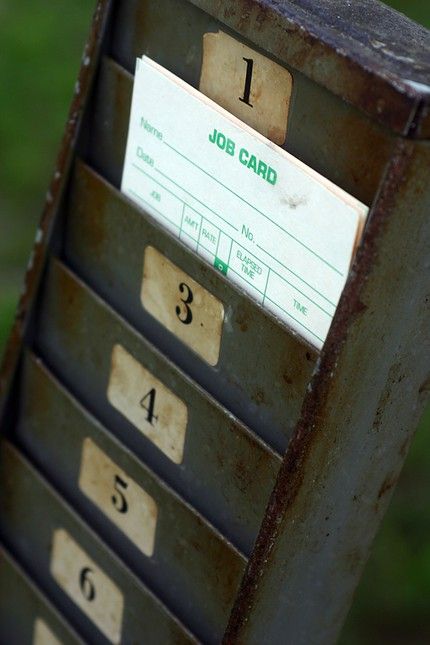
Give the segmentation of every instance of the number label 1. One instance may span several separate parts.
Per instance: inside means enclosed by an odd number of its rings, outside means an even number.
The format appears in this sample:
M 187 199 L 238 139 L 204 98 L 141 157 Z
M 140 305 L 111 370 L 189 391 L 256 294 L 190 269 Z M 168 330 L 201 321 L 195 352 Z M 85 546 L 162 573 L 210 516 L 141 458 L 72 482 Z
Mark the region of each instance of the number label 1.
M 245 81 L 244 92 L 243 96 L 238 99 L 252 108 L 254 106 L 250 103 L 250 99 L 252 82 L 254 63 L 254 60 L 251 58 L 242 57 L 246 64 L 246 76 Z
M 90 439 L 86 438 L 83 443 L 79 481 L 80 490 L 148 557 L 153 556 L 158 513 L 157 503 L 121 469 Z
M 293 78 L 290 72 L 276 62 L 249 47 L 233 37 L 221 31 L 206 33 L 203 38 L 203 62 L 199 88 L 201 92 L 269 139 L 278 145 L 283 145 L 286 139 L 293 86 Z
M 34 624 L 33 641 L 32 640 L 33 645 L 62 645 L 62 643 L 55 635 L 45 622 L 45 621 L 40 618 L 37 618 Z
M 117 644 L 121 643 L 121 638 L 124 604 L 123 594 L 115 584 L 81 548 L 65 530 L 57 529 L 53 535 L 50 569 L 51 574 L 57 583 L 62 589 L 112 643 Z
M 213 366 L 218 364 L 224 318 L 224 307 L 221 302 L 193 279 L 170 261 L 153 247 L 147 247 L 145 251 L 143 283 L 141 293 L 141 301 L 144 308 L 165 327 L 193 350 L 208 363 Z
M 107 393 L 109 402 L 168 457 L 176 464 L 182 463 L 188 415 L 187 405 L 145 368 L 122 346 L 118 344 L 112 349 L 111 370 Z

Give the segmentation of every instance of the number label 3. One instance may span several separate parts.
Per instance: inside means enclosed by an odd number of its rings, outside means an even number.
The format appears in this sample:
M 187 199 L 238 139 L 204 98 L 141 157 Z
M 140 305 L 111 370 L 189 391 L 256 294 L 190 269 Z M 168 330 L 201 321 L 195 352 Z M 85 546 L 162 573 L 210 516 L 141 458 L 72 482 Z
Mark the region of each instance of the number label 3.
M 194 298 L 193 293 L 190 287 L 186 284 L 182 282 L 179 286 L 180 294 L 186 294 L 184 298 L 180 298 L 183 305 L 184 311 L 181 310 L 181 307 L 177 306 L 176 309 L 176 314 L 181 323 L 187 325 L 191 324 L 193 320 L 193 316 L 192 311 L 190 306 L 193 302 Z
M 193 279 L 154 248 L 149 246 L 145 250 L 143 282 L 141 292 L 141 301 L 144 308 L 166 328 L 195 352 L 209 364 L 215 366 L 219 360 L 221 342 L 224 319 L 224 306 L 219 300 Z

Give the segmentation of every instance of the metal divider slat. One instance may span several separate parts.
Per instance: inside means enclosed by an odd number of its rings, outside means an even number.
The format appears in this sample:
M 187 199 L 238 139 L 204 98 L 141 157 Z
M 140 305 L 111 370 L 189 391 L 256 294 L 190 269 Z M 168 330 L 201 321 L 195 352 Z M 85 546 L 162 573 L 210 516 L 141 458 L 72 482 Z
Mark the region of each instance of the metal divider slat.
M 83 408 L 58 381 L 36 356 L 27 353 L 23 375 L 22 410 L 16 432 L 16 439 L 49 480 L 134 572 L 187 624 L 205 641 L 217 641 L 222 637 L 246 562 L 244 557 L 173 491 L 141 463 Z M 106 460 L 97 460 L 88 476 L 102 482 L 108 491 L 100 497 L 88 497 L 88 487 L 83 476 L 92 465 L 83 461 L 86 449 L 92 445 L 91 456 L 100 452 L 115 464 L 115 472 L 124 480 L 122 509 L 111 496 L 116 495 L 115 480 L 110 471 L 106 479 L 100 471 L 100 464 L 107 469 Z M 156 517 L 153 528 L 153 553 L 143 552 L 146 545 L 138 539 L 144 534 L 145 520 L 137 507 L 143 504 L 142 496 L 136 497 L 130 487 L 135 485 L 152 498 L 156 506 Z M 133 530 L 133 516 L 137 531 Z
M 101 643 L 114 642 L 129 643 L 140 642 L 143 620 L 149 643 L 171 642 L 192 643 L 197 642 L 151 592 L 139 582 L 136 578 L 62 500 L 58 495 L 11 444 L 3 440 L 1 447 L 1 471 L 0 504 L 2 522 L 0 533 L 5 544 L 38 582 L 48 596 L 57 598 L 57 604 L 88 642 Z M 63 543 L 63 553 L 58 553 L 54 564 L 54 542 L 57 535 L 67 537 L 80 548 L 89 567 L 83 568 L 76 557 L 77 549 L 66 552 L 67 538 Z M 94 588 L 82 577 L 87 571 L 95 576 Z M 94 612 L 92 602 L 100 602 L 100 597 L 101 603 Z M 55 575 L 55 568 L 65 570 Z
M 16 643 L 32 643 L 36 645 L 45 645 L 49 642 L 53 644 L 58 641 L 65 645 L 83 645 L 83 641 L 65 621 L 46 597 L 35 585 L 4 547 L 0 544 L 0 642 L 5 644 Z M 51 641 L 47 641 L 50 636 Z
M 177 369 L 58 261 L 53 261 L 47 278 L 38 326 L 36 345 L 37 351 L 71 391 L 89 410 L 139 457 L 176 490 L 246 554 L 251 550 L 267 501 L 278 471 L 280 460 L 270 449 Z M 112 364 L 112 349 L 118 344 L 125 348 L 129 354 L 186 404 L 188 413 L 183 459 L 179 466 L 166 455 L 131 422 L 111 404 L 107 396 Z
M 77 163 L 72 184 L 64 251 L 66 260 L 72 268 L 138 330 L 227 408 L 282 454 L 288 445 L 317 356 L 316 351 L 288 330 L 239 289 L 228 283 L 225 278 L 172 237 L 140 209 L 82 163 Z M 223 304 L 225 313 L 218 364 L 213 367 L 201 359 L 148 313 L 141 304 L 141 295 L 145 249 L 153 246 Z

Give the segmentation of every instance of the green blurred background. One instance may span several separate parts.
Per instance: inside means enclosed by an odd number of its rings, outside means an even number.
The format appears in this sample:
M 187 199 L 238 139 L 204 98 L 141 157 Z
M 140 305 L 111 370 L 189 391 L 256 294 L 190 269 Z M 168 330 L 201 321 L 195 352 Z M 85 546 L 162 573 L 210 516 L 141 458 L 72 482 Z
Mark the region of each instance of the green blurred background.
M 94 3 L 90 0 L 0 0 L 0 39 L 2 50 L 0 58 L 0 85 L 2 89 L 0 103 L 0 355 L 8 333 L 35 231 L 61 137 Z M 391 506 L 375 544 L 341 640 L 342 645 L 382 644 L 405 645 L 430 645 L 430 460 L 430 410 L 423 419 Z M 391 0 L 389 4 L 430 28 L 430 0 Z

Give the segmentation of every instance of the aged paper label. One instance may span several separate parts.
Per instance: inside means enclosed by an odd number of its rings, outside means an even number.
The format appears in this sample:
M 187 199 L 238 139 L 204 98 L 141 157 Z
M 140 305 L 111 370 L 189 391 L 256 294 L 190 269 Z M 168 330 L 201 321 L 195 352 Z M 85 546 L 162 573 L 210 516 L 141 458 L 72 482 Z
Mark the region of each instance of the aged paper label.
M 369 208 L 273 143 L 153 61 L 145 56 L 137 65 L 122 190 L 169 231 L 265 308 L 318 349 L 323 345 L 349 272 L 351 261 Z M 188 343 L 193 346 L 192 333 L 185 323 L 193 305 L 189 290 L 196 286 L 188 282 L 185 274 L 163 288 L 164 276 L 161 260 L 151 251 L 144 267 L 150 282 L 144 280 L 142 298 L 145 307 Z M 208 331 L 200 336 L 199 344 L 212 343 L 216 333 Z
M 121 345 L 117 344 L 112 350 L 111 371 L 107 394 L 109 402 L 166 455 L 176 464 L 182 463 L 188 415 L 186 404 L 172 392 L 146 369 Z
M 33 645 L 62 645 L 62 642 L 58 639 L 45 622 L 41 619 L 37 618 L 35 622 L 34 628 L 33 641 Z
M 222 303 L 194 280 L 170 261 L 153 247 L 147 247 L 145 251 L 143 283 L 141 293 L 142 304 L 146 310 L 168 329 L 212 366 L 218 364 L 224 317 L 224 307 Z M 188 230 L 190 237 L 196 230 L 196 219 L 191 211 L 185 210 L 183 226 Z
M 156 502 L 122 470 L 90 439 L 86 438 L 83 444 L 79 483 L 79 487 L 104 514 L 147 556 L 153 556 L 158 511 Z
M 81 548 L 65 530 L 59 529 L 54 532 L 53 538 L 50 569 L 53 577 L 57 583 L 112 643 L 119 644 L 121 640 L 124 600 L 122 592 L 112 581 Z
M 200 82 L 200 91 L 221 106 L 278 145 L 283 145 L 286 139 L 289 111 L 293 85 L 292 74 L 282 66 L 223 32 L 205 33 L 203 40 L 203 61 Z

